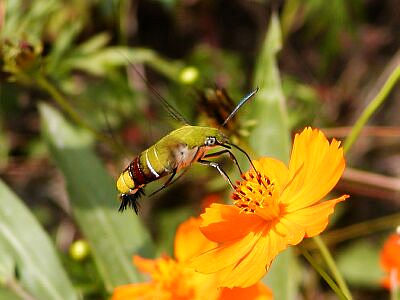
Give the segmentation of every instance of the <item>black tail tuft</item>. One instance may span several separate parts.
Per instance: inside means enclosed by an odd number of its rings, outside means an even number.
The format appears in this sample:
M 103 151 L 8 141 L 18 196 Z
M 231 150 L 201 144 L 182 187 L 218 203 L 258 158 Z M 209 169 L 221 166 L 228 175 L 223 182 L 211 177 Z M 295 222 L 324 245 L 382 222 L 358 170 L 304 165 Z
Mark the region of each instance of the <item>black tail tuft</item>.
M 118 211 L 121 212 L 122 212 L 129 207 L 133 209 L 137 215 L 139 215 L 138 214 L 140 207 L 139 203 L 137 202 L 141 196 L 143 196 L 145 194 L 143 188 L 139 188 L 136 193 L 132 194 L 121 194 L 120 199 L 121 197 L 121 203 Z

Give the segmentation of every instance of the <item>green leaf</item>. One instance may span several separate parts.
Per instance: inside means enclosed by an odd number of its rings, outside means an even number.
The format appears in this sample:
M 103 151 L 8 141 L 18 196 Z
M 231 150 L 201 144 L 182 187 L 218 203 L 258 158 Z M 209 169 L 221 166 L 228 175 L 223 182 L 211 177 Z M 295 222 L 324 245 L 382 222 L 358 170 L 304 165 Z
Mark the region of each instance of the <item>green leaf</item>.
M 23 288 L 38 299 L 77 299 L 77 296 L 61 264 L 53 246 L 48 236 L 34 217 L 18 197 L 0 180 L 0 239 L 1 249 L 7 249 L 1 251 L 2 276 L 11 275 L 13 262 L 20 274 L 19 279 Z M 15 262 L 11 261 L 11 256 Z
M 63 173 L 65 178 L 73 213 L 76 221 L 90 244 L 98 270 L 103 278 L 108 291 L 119 285 L 139 281 L 140 275 L 132 264 L 132 254 L 139 254 L 146 256 L 152 256 L 154 249 L 148 233 L 136 215 L 131 210 L 124 213 L 118 213 L 118 205 L 116 189 L 114 180 L 109 176 L 99 160 L 90 148 L 86 134 L 74 128 L 53 108 L 45 104 L 39 106 L 42 122 L 42 129 L 53 157 L 56 163 Z
M 0 287 L 0 299 L 13 300 L 21 300 L 21 298 L 17 296 L 17 295 L 13 293 L 9 290 L 5 288 Z
M 16 268 L 15 261 L 12 255 L 5 246 L 5 243 L 0 243 L 0 254 L 1 252 L 0 259 L 0 286 L 6 284 L 7 281 L 15 276 L 15 270 Z
M 76 47 L 75 51 L 83 55 L 84 54 L 89 54 L 101 49 L 101 48 L 105 47 L 111 38 L 111 36 L 107 33 L 99 33 Z
M 379 288 L 380 281 L 384 278 L 384 274 L 379 262 L 379 250 L 378 246 L 373 245 L 367 241 L 361 239 L 361 241 L 353 243 L 348 247 L 342 250 L 337 257 L 337 263 L 341 272 L 345 278 L 350 284 L 370 288 Z
M 281 82 L 277 65 L 276 58 L 278 52 L 281 48 L 281 35 L 279 22 L 277 16 L 273 15 L 256 65 L 254 85 L 259 87 L 260 89 L 253 104 L 248 107 L 252 107 L 251 117 L 257 121 L 257 125 L 254 128 L 250 136 L 250 146 L 260 155 L 264 155 L 272 156 L 286 162 L 288 161 L 290 148 L 290 136 L 288 122 L 288 118 L 285 105 L 285 99 L 282 91 Z M 276 299 L 292 299 L 296 297 L 297 290 L 296 267 L 295 258 L 291 249 L 287 249 L 275 259 L 270 270 L 263 280 L 272 290 Z
M 47 66 L 47 71 L 50 75 L 56 73 L 61 61 L 62 61 L 64 56 L 73 45 L 74 40 L 82 29 L 82 23 L 77 21 L 73 22 L 67 26 L 64 26 L 62 30 L 59 34 L 57 38 L 52 46 L 52 49 L 50 53 L 47 58 L 48 63 Z
M 120 66 L 126 66 L 130 64 L 142 63 L 146 63 L 159 72 L 171 79 L 178 80 L 178 75 L 182 67 L 182 65 L 178 62 L 169 60 L 160 56 L 154 50 L 143 48 L 133 48 L 118 46 L 120 47 L 107 47 L 92 53 L 79 53 L 79 51 L 64 59 L 62 66 L 67 70 L 72 69 L 81 70 L 97 76 L 106 76 L 110 69 Z
M 290 148 L 290 137 L 285 100 L 282 90 L 280 77 L 276 59 L 277 54 L 281 48 L 281 37 L 279 21 L 276 15 L 272 15 L 270 25 L 257 61 L 254 77 L 254 85 L 259 87 L 260 89 L 253 104 L 249 106 L 252 110 L 251 115 L 257 122 L 250 136 L 250 143 L 253 149 L 260 155 L 264 155 L 273 156 L 283 161 L 288 161 Z
M 42 0 L 34 0 L 27 3 L 23 1 L 7 1 L 7 5 L 5 6 L 6 12 L 6 18 L 0 33 L 2 40 L 9 39 L 13 41 L 18 41 L 21 39 L 26 40 L 35 45 L 40 43 L 42 33 L 49 19 L 53 13 L 60 9 L 60 1 L 56 0 L 40 1 Z

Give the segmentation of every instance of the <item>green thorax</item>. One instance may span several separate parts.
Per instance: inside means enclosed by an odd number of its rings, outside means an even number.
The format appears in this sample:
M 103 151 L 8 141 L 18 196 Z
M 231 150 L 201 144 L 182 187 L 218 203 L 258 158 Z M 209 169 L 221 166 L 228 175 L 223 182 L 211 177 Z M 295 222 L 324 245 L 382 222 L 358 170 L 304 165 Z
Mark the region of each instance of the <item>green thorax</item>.
M 217 128 L 200 126 L 193 126 L 187 125 L 173 131 L 161 139 L 158 143 L 164 144 L 162 143 L 177 142 L 182 144 L 186 144 L 190 148 L 198 147 L 203 146 L 205 141 L 207 137 L 215 137 L 219 143 L 224 143 L 227 141 L 227 137 L 219 130 Z
M 148 165 L 146 161 L 146 155 L 154 170 L 159 174 L 165 175 L 165 173 L 169 173 L 176 165 L 176 151 L 178 148 L 183 146 L 189 149 L 194 149 L 203 146 L 207 137 L 215 137 L 219 143 L 224 143 L 228 141 L 227 137 L 217 129 L 212 127 L 193 126 L 187 125 L 170 132 L 156 143 L 141 153 L 140 157 L 141 165 L 145 172 L 151 172 L 148 169 Z

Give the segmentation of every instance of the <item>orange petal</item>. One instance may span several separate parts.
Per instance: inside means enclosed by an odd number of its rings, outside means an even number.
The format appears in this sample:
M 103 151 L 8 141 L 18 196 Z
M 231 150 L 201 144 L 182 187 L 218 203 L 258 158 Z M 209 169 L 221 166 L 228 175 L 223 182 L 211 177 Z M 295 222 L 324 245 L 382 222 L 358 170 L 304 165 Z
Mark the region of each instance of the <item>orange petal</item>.
M 298 224 L 285 216 L 284 215 L 274 227 L 274 231 L 281 236 L 285 238 L 287 244 L 294 245 L 299 243 L 302 241 L 306 234 L 305 229 L 301 224 Z
M 287 247 L 286 239 L 278 234 L 266 225 L 258 230 L 258 233 L 250 232 L 246 237 L 235 242 L 227 242 L 195 258 L 190 262 L 190 266 L 195 268 L 199 272 L 208 274 L 215 273 L 219 278 L 219 285 L 227 288 L 238 287 L 248 287 L 259 281 L 265 274 L 275 256 Z
M 389 237 L 385 242 L 381 252 L 380 255 L 380 261 L 382 266 L 386 271 L 390 271 L 391 269 L 395 268 L 400 270 L 400 235 L 398 234 L 393 234 L 389 236 Z
M 337 203 L 343 201 L 349 197 L 348 195 L 344 195 L 340 197 L 332 200 L 326 201 L 306 208 L 300 209 L 292 213 L 287 214 L 281 219 L 281 223 L 288 222 L 292 227 L 288 227 L 291 226 L 287 224 L 289 232 L 300 232 L 300 228 L 302 228 L 302 232 L 304 233 L 302 237 L 298 236 L 292 240 L 288 241 L 292 245 L 298 244 L 302 240 L 304 236 L 311 237 L 316 236 L 324 230 L 328 224 L 329 216 L 334 212 L 334 208 Z
M 252 232 L 248 233 L 245 237 L 237 240 L 224 243 L 219 246 L 200 255 L 194 258 L 189 261 L 189 266 L 193 268 L 198 272 L 208 274 L 217 272 L 224 269 L 232 267 L 235 265 L 248 254 L 260 238 L 262 233 L 262 231 L 258 232 Z
M 390 278 L 391 277 L 387 276 L 385 277 L 381 280 L 381 284 L 384 288 L 389 289 L 391 288 L 391 283 Z M 399 281 L 400 283 L 400 278 Z
M 313 205 L 322 199 L 336 184 L 340 178 L 345 168 L 345 163 L 343 155 L 343 150 L 340 146 L 340 142 L 333 139 L 330 144 L 321 131 L 316 129 L 306 128 L 300 134 L 296 134 L 293 146 L 289 167 L 289 183 L 282 194 L 280 201 L 287 205 L 286 211 L 290 212 Z
M 148 259 L 141 257 L 137 255 L 134 255 L 133 258 L 133 262 L 141 272 L 148 273 L 152 273 L 156 269 L 158 261 L 157 259 Z
M 191 258 L 215 247 L 217 243 L 214 243 L 207 239 L 201 232 L 199 228 L 202 221 L 200 218 L 195 218 L 191 217 L 180 225 L 177 230 L 175 237 L 174 247 L 174 251 L 175 257 L 178 261 L 183 262 Z
M 284 237 L 279 236 L 272 230 L 266 229 L 260 239 L 258 239 L 249 253 L 238 261 L 234 268 L 221 279 L 220 284 L 221 286 L 230 288 L 235 287 L 240 287 L 245 288 L 255 284 L 265 275 L 269 267 L 276 255 L 286 248 L 287 244 Z
M 284 163 L 280 161 L 273 158 L 267 157 L 263 157 L 258 160 L 253 161 L 256 168 L 261 174 L 263 174 L 270 179 L 275 181 L 274 183 L 278 190 L 282 190 L 288 181 L 289 175 L 288 169 Z
M 155 286 L 151 283 L 140 283 L 138 284 L 131 284 L 119 286 L 115 288 L 112 295 L 111 300 L 130 300 L 134 299 L 149 300 L 154 299 L 155 295 L 153 292 L 155 288 Z
M 201 212 L 204 212 L 206 208 L 210 207 L 213 203 L 221 203 L 223 202 L 221 196 L 218 194 L 208 194 L 201 202 Z
M 233 288 L 231 289 L 227 288 L 223 288 L 220 295 L 219 300 L 244 300 L 242 299 L 251 300 L 272 300 L 273 298 L 272 291 L 265 285 L 259 282 L 259 283 L 253 285 L 247 288 Z
M 216 242 L 222 243 L 235 240 L 243 237 L 265 222 L 264 220 L 256 215 L 250 214 L 240 213 L 240 209 L 235 206 L 213 203 L 210 208 L 207 208 L 205 213 L 201 215 L 203 221 L 200 228 L 201 232 L 209 239 Z

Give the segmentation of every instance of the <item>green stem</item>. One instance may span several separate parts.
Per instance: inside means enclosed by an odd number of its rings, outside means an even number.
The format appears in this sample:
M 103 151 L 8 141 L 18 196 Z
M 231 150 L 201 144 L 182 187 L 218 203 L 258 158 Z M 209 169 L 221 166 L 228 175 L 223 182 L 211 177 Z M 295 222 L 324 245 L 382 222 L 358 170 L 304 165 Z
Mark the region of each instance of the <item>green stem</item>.
M 323 269 L 314 259 L 310 253 L 304 248 L 300 246 L 299 248 L 302 254 L 306 259 L 312 266 L 320 275 L 338 296 L 341 299 L 346 300 L 348 299 L 344 294 L 343 292 L 334 281 Z
M 400 299 L 399 297 L 400 295 L 398 286 L 395 284 L 391 284 L 393 283 L 396 281 L 397 281 L 398 276 L 397 274 L 398 270 L 393 268 L 389 274 L 391 283 L 390 294 L 390 300 L 398 300 Z
M 400 65 L 393 70 L 389 77 L 379 92 L 374 99 L 370 102 L 354 125 L 349 135 L 346 139 L 343 146 L 345 154 L 350 149 L 360 134 L 362 129 L 377 109 L 382 105 L 389 94 L 393 87 L 400 77 Z
M 320 251 L 322 256 L 331 272 L 338 285 L 343 293 L 346 297 L 346 299 L 351 300 L 352 296 L 348 287 L 346 283 L 338 269 L 332 256 L 327 247 L 323 241 L 320 236 L 317 236 L 313 237 L 314 242 L 316 243 Z
M 345 227 L 334 230 L 323 234 L 323 238 L 326 245 L 330 245 L 338 243 L 347 240 L 361 237 L 375 232 L 392 228 L 396 227 L 400 222 L 400 213 L 390 215 L 362 222 Z M 305 241 L 304 245 L 307 249 L 311 250 L 317 247 L 315 243 L 311 243 L 311 241 Z
M 101 133 L 84 121 L 80 116 L 74 109 L 67 100 L 57 89 L 54 85 L 43 76 L 39 75 L 36 80 L 36 81 L 40 87 L 51 95 L 65 113 L 67 113 L 74 122 L 92 132 L 97 139 L 107 144 L 116 151 L 121 151 L 122 149 L 112 139 Z

